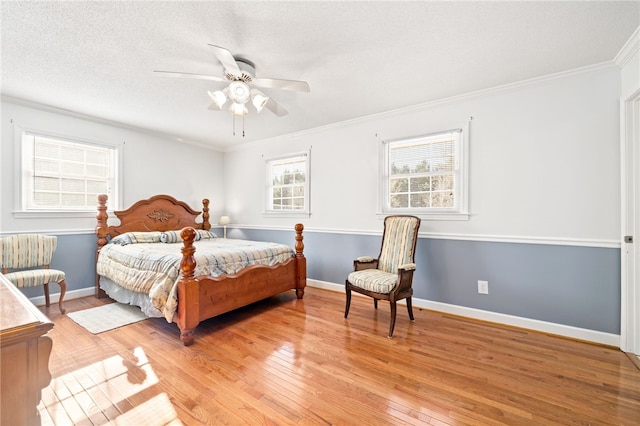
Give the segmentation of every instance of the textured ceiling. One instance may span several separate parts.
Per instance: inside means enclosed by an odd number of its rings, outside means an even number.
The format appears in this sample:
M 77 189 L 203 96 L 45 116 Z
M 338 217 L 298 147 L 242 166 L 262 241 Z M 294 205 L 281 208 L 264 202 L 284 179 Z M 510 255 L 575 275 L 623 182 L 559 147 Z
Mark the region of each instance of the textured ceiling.
M 38 2 L 2 1 L 1 16 L 2 94 L 165 134 L 177 139 L 224 149 L 229 145 L 286 134 L 567 70 L 612 60 L 640 24 L 640 1 L 542 2 L 322 2 L 232 2 L 210 1 L 164 2 L 156 1 Z M 232 117 L 227 111 L 210 111 L 207 90 L 220 88 L 217 84 L 201 80 L 161 77 L 152 70 L 169 70 L 222 76 L 222 68 L 206 45 L 219 45 L 256 63 L 256 76 L 307 81 L 312 89 L 309 94 L 267 89 L 262 90 L 290 112 L 280 119 L 266 109 L 258 116 L 252 108 L 245 120 L 246 138 L 241 137 L 241 120 L 236 121 L 237 136 L 232 136 Z

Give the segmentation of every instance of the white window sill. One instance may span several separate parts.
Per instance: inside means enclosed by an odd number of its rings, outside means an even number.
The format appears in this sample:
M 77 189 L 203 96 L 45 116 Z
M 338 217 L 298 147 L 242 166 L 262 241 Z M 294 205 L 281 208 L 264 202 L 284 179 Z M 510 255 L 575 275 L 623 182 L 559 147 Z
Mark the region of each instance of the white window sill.
M 267 211 L 262 213 L 262 216 L 266 218 L 273 217 L 278 217 L 299 218 L 307 218 L 311 216 L 311 212 L 295 211 Z
M 384 219 L 384 217 L 392 215 L 398 215 L 403 214 L 416 216 L 423 220 L 444 221 L 468 221 L 470 218 L 470 214 L 466 213 L 447 212 L 437 213 L 429 213 L 410 211 L 396 211 L 394 212 L 385 212 L 377 213 L 377 215 L 380 219 Z

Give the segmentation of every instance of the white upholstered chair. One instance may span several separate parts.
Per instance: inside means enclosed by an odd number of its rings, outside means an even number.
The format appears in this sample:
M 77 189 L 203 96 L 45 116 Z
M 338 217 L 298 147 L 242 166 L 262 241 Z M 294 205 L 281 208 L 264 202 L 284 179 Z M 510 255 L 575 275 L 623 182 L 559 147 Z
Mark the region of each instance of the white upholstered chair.
M 65 272 L 49 268 L 53 256 L 57 245 L 57 237 L 37 234 L 19 234 L 11 236 L 0 238 L 0 267 L 4 276 L 15 285 L 20 288 L 27 287 L 43 286 L 46 306 L 50 307 L 49 282 L 56 282 L 60 286 L 59 309 L 61 313 L 65 313 L 62 303 L 66 290 Z
M 384 229 L 380 253 L 377 259 L 369 257 L 360 257 L 354 261 L 354 271 L 349 274 L 345 284 L 346 296 L 345 319 L 348 315 L 351 301 L 351 292 L 354 291 L 372 297 L 374 301 L 374 308 L 377 309 L 377 300 L 386 300 L 390 301 L 391 314 L 388 337 L 392 338 L 396 317 L 396 302 L 405 298 L 410 321 L 414 320 L 412 309 L 411 298 L 413 294 L 412 281 L 415 268 L 415 252 L 421 220 L 417 216 L 402 215 L 386 216 L 384 223 Z

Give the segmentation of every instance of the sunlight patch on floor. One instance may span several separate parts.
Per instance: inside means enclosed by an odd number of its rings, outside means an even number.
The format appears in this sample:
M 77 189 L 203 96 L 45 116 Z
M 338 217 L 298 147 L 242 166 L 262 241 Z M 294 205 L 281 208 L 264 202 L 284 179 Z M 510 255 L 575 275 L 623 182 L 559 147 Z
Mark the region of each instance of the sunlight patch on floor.
M 133 349 L 130 357 L 124 358 L 119 355 L 110 357 L 82 368 L 72 371 L 62 376 L 53 378 L 49 386 L 42 390 L 42 399 L 38 408 L 43 425 L 81 424 L 140 424 L 151 425 L 182 424 L 178 418 L 169 398 L 164 392 L 155 394 L 151 388 L 159 381 L 142 348 Z

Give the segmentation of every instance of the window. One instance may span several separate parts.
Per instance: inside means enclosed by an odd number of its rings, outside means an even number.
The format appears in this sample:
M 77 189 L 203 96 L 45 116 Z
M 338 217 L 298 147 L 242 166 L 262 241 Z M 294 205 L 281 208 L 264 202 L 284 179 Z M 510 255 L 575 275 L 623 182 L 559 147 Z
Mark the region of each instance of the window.
M 117 163 L 118 151 L 116 147 L 72 140 L 23 131 L 21 141 L 22 171 L 22 211 L 95 211 L 97 194 L 107 194 L 112 201 L 111 206 L 115 206 L 117 202 Z
M 466 214 L 466 162 L 464 158 L 465 136 L 462 129 L 449 131 L 411 138 L 384 141 L 382 146 L 383 179 L 382 214 L 397 213 L 417 214 L 434 219 L 429 215 L 447 215 Z
M 309 154 L 305 153 L 274 159 L 266 160 L 267 182 L 267 189 L 266 214 L 309 214 Z

